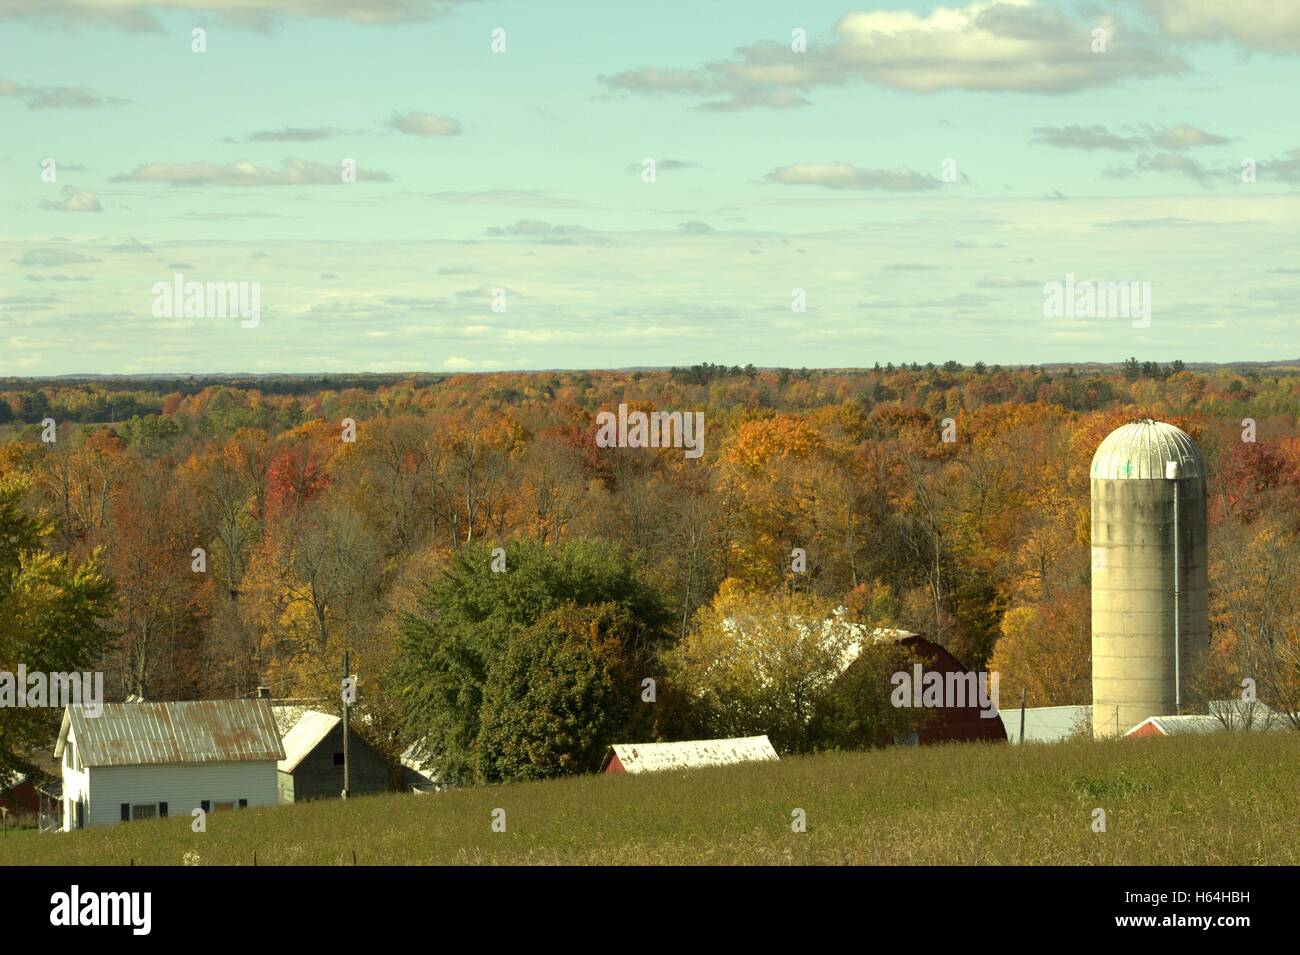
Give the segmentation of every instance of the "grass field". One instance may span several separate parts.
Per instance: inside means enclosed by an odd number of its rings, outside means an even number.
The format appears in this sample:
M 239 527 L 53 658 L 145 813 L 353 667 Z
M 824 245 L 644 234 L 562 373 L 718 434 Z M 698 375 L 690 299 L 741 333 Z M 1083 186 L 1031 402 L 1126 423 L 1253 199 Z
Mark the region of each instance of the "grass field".
M 19 832 L 0 838 L 0 865 L 184 864 L 250 865 L 294 864 L 331 865 L 358 864 L 1129 864 L 1300 864 L 1300 732 L 1101 742 L 1081 740 L 1047 746 L 961 745 L 786 758 L 780 762 L 648 776 L 596 776 L 423 795 L 388 795 L 210 815 L 207 833 L 192 833 L 189 819 L 176 818 L 66 834 Z M 807 832 L 791 832 L 792 809 L 806 810 Z M 491 813 L 506 809 L 507 832 L 492 832 Z M 1106 810 L 1107 832 L 1092 832 L 1093 809 Z

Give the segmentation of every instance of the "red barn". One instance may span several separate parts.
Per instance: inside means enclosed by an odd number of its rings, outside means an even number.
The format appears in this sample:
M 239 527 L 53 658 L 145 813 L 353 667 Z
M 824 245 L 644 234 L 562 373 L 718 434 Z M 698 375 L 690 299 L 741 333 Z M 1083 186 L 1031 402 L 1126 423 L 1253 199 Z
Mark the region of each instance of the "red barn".
M 972 699 L 966 698 L 965 705 L 937 707 L 929 710 L 931 717 L 914 739 L 893 741 L 908 745 L 974 741 L 1007 742 L 1005 726 L 995 711 L 989 716 L 980 708 L 978 698 Z M 904 631 L 878 630 L 873 633 L 876 640 L 888 640 L 907 648 L 922 664 L 924 672 L 941 674 L 946 682 L 962 678 L 968 679 L 970 672 L 964 664 L 942 647 L 919 634 Z

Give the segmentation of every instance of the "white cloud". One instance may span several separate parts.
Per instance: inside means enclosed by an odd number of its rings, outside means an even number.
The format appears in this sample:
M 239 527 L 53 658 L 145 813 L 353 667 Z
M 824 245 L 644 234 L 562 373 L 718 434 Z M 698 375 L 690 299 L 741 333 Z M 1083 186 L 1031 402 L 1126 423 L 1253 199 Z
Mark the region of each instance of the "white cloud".
M 27 251 L 20 258 L 12 260 L 18 265 L 32 267 L 53 267 L 74 264 L 92 263 L 100 260 L 70 250 L 58 249 L 33 249 Z
M 269 186 L 336 185 L 342 183 L 342 167 L 292 158 L 283 161 L 279 170 L 258 166 L 248 160 L 239 160 L 224 164 L 205 162 L 171 164 L 167 163 L 152 163 L 140 166 L 129 173 L 113 176 L 112 182 L 165 182 L 174 185 L 201 186 Z M 391 176 L 383 171 L 357 168 L 358 181 L 391 181 Z
M 1215 41 L 1227 38 L 1244 47 L 1273 52 L 1300 52 L 1300 4 L 1289 0 L 1146 0 L 1148 6 L 1156 10 L 1166 34 L 1183 39 Z
M 766 175 L 765 181 L 790 185 L 811 185 L 837 190 L 925 191 L 939 188 L 942 184 L 937 178 L 908 169 L 877 170 L 860 168 L 847 163 L 798 163 L 777 168 Z
M 267 31 L 280 19 L 317 19 L 377 24 L 426 21 L 447 14 L 459 4 L 460 0 L 369 0 L 363 3 L 341 3 L 336 0 L 6 0 L 0 7 L 0 19 L 54 20 L 77 23 L 97 22 L 127 30 L 160 32 L 164 29 L 157 15 L 169 13 L 212 14 L 232 23 Z
M 443 368 L 452 371 L 463 371 L 497 369 L 503 367 L 503 363 L 495 360 L 476 361 L 458 356 L 453 356 L 446 359 L 443 363 Z
M 127 100 L 114 97 L 105 97 L 85 87 L 43 86 L 26 86 L 0 77 L 0 97 L 11 97 L 23 100 L 28 109 L 93 109 L 126 104 Z
M 249 142 L 295 142 L 318 141 L 330 138 L 335 135 L 337 131 L 331 127 L 302 128 L 298 127 L 283 127 L 279 129 L 255 131 L 247 137 Z
M 1158 130 L 1152 132 L 1150 137 L 1153 144 L 1163 149 L 1180 150 L 1198 146 L 1217 145 L 1224 145 L 1230 142 L 1230 138 L 1204 131 L 1187 123 L 1179 123 L 1174 126 Z
M 639 95 L 685 95 L 707 98 L 700 108 L 727 111 L 755 108 L 794 108 L 808 103 L 803 94 L 818 87 L 862 83 L 925 93 L 956 89 L 1032 93 L 1060 93 L 1113 85 L 1133 77 L 1167 75 L 1187 68 L 1183 61 L 1137 29 L 1109 16 L 1075 16 L 1032 0 L 976 1 L 964 7 L 937 7 L 924 15 L 902 9 L 850 12 L 835 22 L 826 41 L 810 43 L 806 52 L 795 54 L 786 43 L 763 41 L 739 49 L 734 59 L 710 62 L 693 69 L 644 67 L 598 78 L 609 88 Z M 1105 28 L 1108 48 L 1103 55 L 1092 51 L 1092 30 Z
M 1196 147 L 1223 145 L 1233 141 L 1228 137 L 1208 132 L 1186 123 L 1181 122 L 1169 127 L 1142 126 L 1140 131 L 1126 126 L 1124 132 L 1112 131 L 1104 125 L 1051 127 L 1034 127 L 1032 142 L 1058 147 L 1091 151 L 1096 150 L 1131 151 L 1151 147 L 1167 150 L 1181 151 Z
M 393 117 L 390 121 L 390 126 L 405 134 L 426 137 L 432 137 L 458 135 L 462 130 L 460 122 L 455 119 L 424 112 L 410 112 L 403 115 Z
M 110 248 L 111 252 L 134 254 L 148 254 L 153 252 L 153 248 L 141 242 L 133 237 L 129 237 L 126 241 Z
M 73 212 L 86 212 L 97 213 L 103 211 L 102 206 L 95 194 L 69 185 L 64 187 L 62 191 L 63 199 L 59 201 L 49 200 L 44 200 L 41 204 L 43 208 L 56 211 Z

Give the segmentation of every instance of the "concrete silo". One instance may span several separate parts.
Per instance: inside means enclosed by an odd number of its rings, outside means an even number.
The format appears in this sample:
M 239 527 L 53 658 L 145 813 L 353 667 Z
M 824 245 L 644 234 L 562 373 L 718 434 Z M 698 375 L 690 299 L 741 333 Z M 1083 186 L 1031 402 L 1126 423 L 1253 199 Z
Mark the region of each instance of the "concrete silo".
M 1092 577 L 1092 669 L 1094 737 L 1119 735 L 1150 716 L 1174 714 L 1186 705 L 1190 676 L 1208 648 L 1207 522 L 1204 459 L 1186 432 L 1169 424 L 1146 419 L 1121 426 L 1101 442 L 1091 463 Z

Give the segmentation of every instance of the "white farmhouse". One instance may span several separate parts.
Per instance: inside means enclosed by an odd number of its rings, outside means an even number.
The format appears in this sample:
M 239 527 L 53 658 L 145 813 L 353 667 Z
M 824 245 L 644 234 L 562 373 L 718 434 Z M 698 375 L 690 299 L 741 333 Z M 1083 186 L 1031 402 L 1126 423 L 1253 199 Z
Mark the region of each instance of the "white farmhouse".
M 55 753 L 62 765 L 63 831 L 124 821 L 190 814 L 197 808 L 212 810 L 277 805 L 277 764 L 285 755 L 269 701 L 261 699 L 187 702 L 104 704 L 99 717 L 89 715 L 80 703 L 66 707 Z

